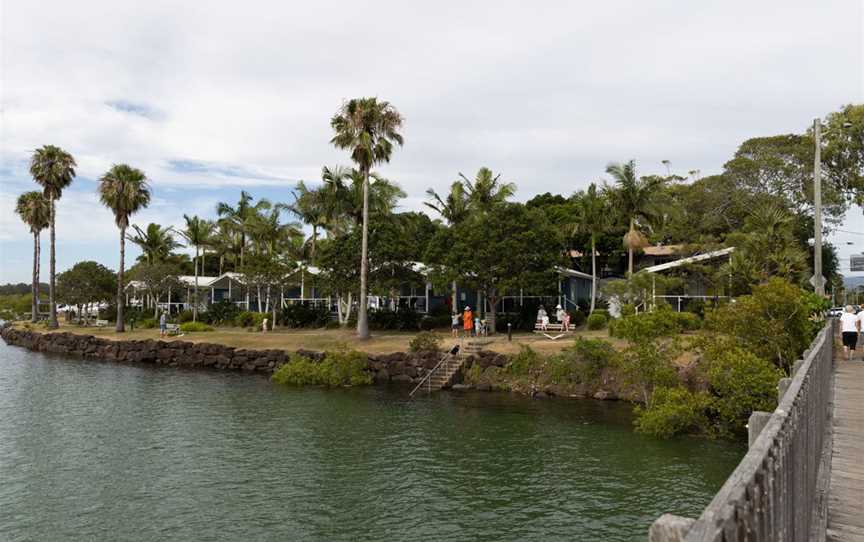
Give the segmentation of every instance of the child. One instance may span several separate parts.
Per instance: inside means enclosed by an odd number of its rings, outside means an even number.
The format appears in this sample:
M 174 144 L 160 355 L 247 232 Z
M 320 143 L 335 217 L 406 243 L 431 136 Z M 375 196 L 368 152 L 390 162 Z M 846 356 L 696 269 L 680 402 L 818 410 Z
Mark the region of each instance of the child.
M 570 321 L 571 317 L 569 313 L 570 312 L 564 311 L 563 317 L 562 318 L 563 330 L 565 331 L 569 331 L 570 329 Z
M 459 317 L 458 313 L 453 312 L 451 320 L 452 325 L 451 326 L 452 330 L 451 334 L 454 338 L 458 337 Z

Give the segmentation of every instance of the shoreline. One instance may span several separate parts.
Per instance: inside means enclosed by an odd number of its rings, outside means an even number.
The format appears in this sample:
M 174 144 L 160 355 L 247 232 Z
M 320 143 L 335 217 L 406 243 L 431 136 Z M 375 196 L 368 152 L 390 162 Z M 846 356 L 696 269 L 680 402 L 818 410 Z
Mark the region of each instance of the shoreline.
M 131 363 L 184 369 L 229 371 L 260 375 L 268 377 L 295 354 L 318 360 L 323 358 L 325 352 L 300 349 L 293 351 L 277 349 L 253 349 L 232 347 L 217 343 L 148 339 L 117 340 L 70 332 L 44 332 L 16 328 L 6 323 L 0 330 L 0 336 L 7 345 L 25 348 L 31 351 L 68 355 L 82 359 L 118 363 Z M 437 364 L 440 354 L 432 352 L 396 352 L 388 354 L 367 354 L 367 371 L 373 379 L 373 385 L 401 384 L 406 386 L 415 385 Z M 459 374 L 450 388 L 455 391 L 503 391 L 536 398 L 557 397 L 572 399 L 617 400 L 617 394 L 603 391 L 597 392 L 587 389 L 562 389 L 550 387 L 526 393 L 518 390 L 502 390 L 486 385 L 464 385 L 464 374 Z M 493 366 L 504 367 L 508 361 L 507 355 L 483 350 L 468 357 L 463 372 L 476 364 L 483 369 Z

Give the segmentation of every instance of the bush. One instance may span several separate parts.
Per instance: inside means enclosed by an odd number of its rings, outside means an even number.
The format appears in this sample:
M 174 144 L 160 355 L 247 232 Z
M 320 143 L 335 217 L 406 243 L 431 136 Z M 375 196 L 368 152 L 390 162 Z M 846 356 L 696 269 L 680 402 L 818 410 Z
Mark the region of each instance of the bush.
M 701 326 L 701 321 L 693 313 L 678 313 L 673 311 L 666 305 L 661 305 L 654 311 L 624 316 L 610 324 L 610 336 L 620 337 L 632 342 L 648 341 L 661 337 L 676 335 L 685 331 L 698 330 Z
M 712 408 L 718 433 L 724 436 L 738 435 L 745 432 L 745 427 L 750 415 L 754 411 L 774 411 L 777 403 L 777 383 L 784 374 L 770 362 L 725 341 L 714 343 L 705 351 L 702 362 L 710 391 L 714 398 Z
M 193 310 L 186 309 L 179 313 L 176 318 L 177 322 L 180 323 L 191 322 L 193 319 Z
M 694 393 L 682 387 L 658 387 L 654 392 L 650 405 L 646 407 L 637 407 L 635 410 L 637 417 L 634 423 L 638 432 L 662 438 L 667 438 L 681 433 L 702 431 L 708 424 L 706 413 L 711 401 L 707 393 L 703 392 Z
M 409 352 L 439 352 L 441 348 L 441 339 L 434 332 L 427 331 L 416 334 L 409 342 Z
M 370 310 L 368 314 L 369 324 L 370 329 L 383 330 L 392 330 L 415 331 L 420 329 L 420 322 L 421 316 L 415 309 L 399 307 L 396 311 L 385 309 Z
M 634 304 L 630 303 L 623 303 L 620 308 L 620 314 L 622 317 L 629 316 L 636 314 L 636 309 Z
M 256 329 L 260 330 L 262 326 L 263 320 L 268 316 L 262 313 L 247 311 L 239 312 L 234 320 L 236 326 Z
M 596 380 L 601 376 L 603 370 L 613 365 L 617 359 L 618 353 L 613 346 L 609 342 L 598 339 L 593 339 L 577 338 L 574 345 L 565 350 L 570 350 L 578 357 L 581 362 L 581 369 L 580 373 L 581 381 L 586 382 Z
M 602 329 L 606 326 L 607 322 L 607 317 L 603 314 L 598 311 L 596 311 L 587 317 L 587 326 L 589 330 L 597 330 Z
M 801 289 L 779 278 L 772 278 L 768 282 L 754 287 L 751 295 L 741 296 L 733 303 L 708 311 L 706 318 L 706 327 L 711 330 L 732 337 L 739 346 L 760 358 L 772 361 L 775 365 L 788 371 L 791 365 L 810 344 L 820 326 L 810 320 L 810 295 Z
M 185 333 L 194 332 L 211 332 L 215 329 L 211 326 L 202 322 L 185 322 L 179 325 L 179 330 Z
M 301 304 L 291 304 L 284 308 L 279 315 L 279 321 L 287 327 L 294 328 L 318 328 L 325 327 L 330 320 L 330 310 L 326 307 L 318 307 Z
M 293 385 L 323 385 L 333 387 L 355 385 L 367 385 L 372 383 L 372 378 L 366 371 L 368 359 L 365 353 L 342 348 L 332 351 L 328 351 L 321 362 L 316 362 L 304 356 L 292 355 L 288 363 L 282 365 L 274 372 L 272 379 L 275 383 Z
M 428 331 L 435 329 L 449 328 L 451 324 L 451 316 L 445 313 L 444 315 L 440 314 L 425 316 L 421 318 L 419 326 L 421 330 Z
M 157 320 L 154 318 L 145 318 L 139 321 L 136 321 L 136 326 L 142 329 L 152 329 L 157 327 Z
M 569 311 L 571 319 L 570 322 L 572 327 L 578 327 L 584 324 L 586 320 L 586 314 L 580 310 L 576 309 L 576 310 Z
M 539 369 L 542 365 L 542 357 L 528 345 L 522 345 L 519 353 L 510 357 L 510 361 L 506 365 L 507 372 L 514 375 L 527 375 Z
M 210 306 L 209 310 L 205 313 L 203 317 L 206 322 L 215 325 L 233 325 L 235 319 L 240 311 L 238 306 L 233 302 L 222 300 Z

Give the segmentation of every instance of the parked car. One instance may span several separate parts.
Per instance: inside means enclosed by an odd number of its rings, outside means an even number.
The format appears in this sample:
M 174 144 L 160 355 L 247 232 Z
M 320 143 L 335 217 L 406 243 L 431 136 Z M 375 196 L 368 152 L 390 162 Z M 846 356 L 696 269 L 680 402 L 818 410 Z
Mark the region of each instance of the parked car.
M 844 309 L 842 308 L 844 307 L 831 307 L 827 312 L 827 317 L 839 318 L 842 314 Z

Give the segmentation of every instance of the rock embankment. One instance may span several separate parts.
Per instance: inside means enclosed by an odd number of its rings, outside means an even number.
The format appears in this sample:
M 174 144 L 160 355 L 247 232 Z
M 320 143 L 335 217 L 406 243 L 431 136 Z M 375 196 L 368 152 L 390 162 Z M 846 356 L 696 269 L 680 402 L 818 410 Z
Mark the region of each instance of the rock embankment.
M 26 348 L 34 351 L 70 355 L 83 358 L 111 362 L 148 364 L 195 369 L 207 369 L 269 374 L 290 360 L 291 352 L 276 349 L 258 350 L 237 348 L 214 343 L 195 343 L 177 340 L 168 341 L 156 340 L 111 340 L 88 335 L 64 332 L 46 333 L 7 326 L 0 329 L 0 335 L 7 344 Z M 397 353 L 368 356 L 367 369 L 375 382 L 384 383 L 391 381 L 409 383 L 418 382 L 440 359 L 437 353 Z M 505 366 L 507 357 L 498 353 L 482 351 L 466 360 L 466 369 L 477 363 L 484 368 L 491 366 Z M 323 359 L 324 352 L 300 350 L 295 353 L 317 360 Z

